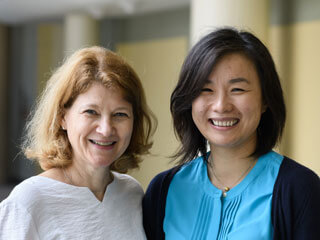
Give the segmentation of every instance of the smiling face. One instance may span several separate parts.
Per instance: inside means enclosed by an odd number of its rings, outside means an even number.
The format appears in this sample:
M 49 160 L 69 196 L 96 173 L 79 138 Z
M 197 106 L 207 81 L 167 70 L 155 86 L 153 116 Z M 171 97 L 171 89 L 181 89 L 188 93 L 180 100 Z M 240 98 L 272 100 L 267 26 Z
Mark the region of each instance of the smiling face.
M 130 143 L 133 127 L 134 118 L 131 104 L 124 99 L 121 90 L 115 86 L 107 88 L 99 83 L 93 83 L 87 91 L 77 96 L 71 107 L 66 110 L 62 123 L 62 127 L 67 131 L 69 141 L 72 147 L 73 157 L 73 163 L 79 164 L 84 167 L 98 168 L 101 167 L 108 167 L 124 153 Z
M 238 53 L 233 53 L 225 56 L 216 64 L 200 94 L 192 103 L 192 117 L 195 124 L 201 133 L 209 142 L 212 151 L 217 148 L 234 149 L 245 149 L 251 153 L 255 150 L 257 138 L 256 132 L 262 114 L 265 110 L 262 99 L 261 89 L 257 72 L 253 63 L 245 55 Z

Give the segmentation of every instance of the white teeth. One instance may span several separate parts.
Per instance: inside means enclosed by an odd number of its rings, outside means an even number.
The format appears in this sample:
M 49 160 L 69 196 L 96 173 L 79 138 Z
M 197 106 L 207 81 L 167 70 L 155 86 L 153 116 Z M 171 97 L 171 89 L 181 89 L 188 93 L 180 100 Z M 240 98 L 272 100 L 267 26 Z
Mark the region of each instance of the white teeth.
M 103 146 L 109 146 L 113 144 L 113 142 L 100 142 L 92 140 L 92 142 L 98 145 Z
M 212 122 L 215 126 L 228 127 L 235 125 L 238 121 L 236 120 L 226 121 L 222 121 L 212 120 Z

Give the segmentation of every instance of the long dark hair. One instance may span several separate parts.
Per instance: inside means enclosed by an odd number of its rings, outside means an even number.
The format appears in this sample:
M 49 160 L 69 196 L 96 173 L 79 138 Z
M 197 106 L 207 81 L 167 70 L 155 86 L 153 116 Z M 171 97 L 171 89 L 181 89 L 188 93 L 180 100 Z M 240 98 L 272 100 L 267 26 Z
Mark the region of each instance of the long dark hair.
M 254 64 L 259 77 L 263 101 L 267 105 L 267 110 L 262 114 L 260 122 L 257 129 L 257 143 L 256 148 L 252 155 L 258 157 L 270 151 L 281 138 L 285 123 L 286 115 L 286 110 L 281 86 L 278 74 L 276 70 L 274 62 L 268 50 L 262 42 L 251 33 L 244 31 L 240 31 L 233 28 L 221 28 L 206 35 L 190 50 L 183 64 L 177 85 L 172 93 L 170 106 L 175 132 L 182 144 L 173 158 L 180 158 L 179 165 L 190 161 L 200 154 L 206 159 L 207 146 L 207 142 L 194 123 L 192 117 L 191 108 L 193 100 L 199 95 L 201 90 L 205 84 L 213 68 L 222 57 L 228 54 L 237 52 L 246 55 Z

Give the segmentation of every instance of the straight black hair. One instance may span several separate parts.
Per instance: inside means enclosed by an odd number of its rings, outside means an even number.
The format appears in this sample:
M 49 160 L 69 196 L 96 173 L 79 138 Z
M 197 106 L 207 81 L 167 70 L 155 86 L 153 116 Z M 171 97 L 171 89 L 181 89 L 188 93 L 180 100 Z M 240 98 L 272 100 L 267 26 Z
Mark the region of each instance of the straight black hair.
M 252 33 L 231 28 L 221 28 L 210 33 L 205 36 L 192 47 L 183 64 L 180 74 L 178 82 L 171 96 L 170 108 L 173 119 L 174 131 L 181 142 L 181 146 L 173 157 L 180 160 L 177 163 L 182 164 L 191 161 L 200 154 L 207 162 L 207 141 L 200 132 L 194 123 L 192 117 L 192 103 L 200 93 L 214 67 L 223 56 L 232 53 L 238 53 L 243 54 L 253 62 L 259 77 L 263 102 L 267 107 L 266 111 L 262 114 L 260 122 L 257 129 L 257 144 L 255 150 L 251 155 L 258 157 L 270 151 L 281 138 L 285 124 L 286 114 L 286 109 L 279 77 L 272 57 L 265 45 L 256 37 Z

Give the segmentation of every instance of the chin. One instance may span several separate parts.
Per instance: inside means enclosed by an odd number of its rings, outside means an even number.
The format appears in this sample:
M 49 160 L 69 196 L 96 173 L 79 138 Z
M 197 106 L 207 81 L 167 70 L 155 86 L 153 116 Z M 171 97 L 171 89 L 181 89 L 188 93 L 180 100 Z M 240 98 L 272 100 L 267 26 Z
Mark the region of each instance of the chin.
M 91 163 L 94 168 L 105 168 L 110 166 L 114 161 L 106 161 L 105 159 L 103 160 L 93 160 Z
M 231 141 L 222 141 L 218 142 L 215 142 L 210 144 L 211 146 L 215 148 L 216 147 L 229 149 L 227 148 L 235 148 L 242 144 L 237 143 L 239 142 Z

